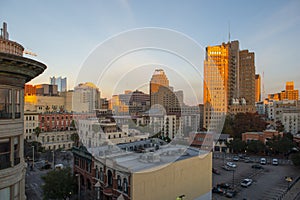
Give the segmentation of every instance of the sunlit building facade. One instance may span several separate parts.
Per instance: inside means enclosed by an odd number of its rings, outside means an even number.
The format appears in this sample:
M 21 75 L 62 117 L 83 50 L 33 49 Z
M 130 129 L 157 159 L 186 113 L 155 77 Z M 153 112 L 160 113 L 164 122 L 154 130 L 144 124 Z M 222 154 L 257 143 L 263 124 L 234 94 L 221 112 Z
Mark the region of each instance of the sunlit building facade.
M 261 100 L 261 78 L 260 74 L 256 74 L 255 77 L 255 102 L 260 102 Z
M 206 47 L 206 56 L 204 62 L 204 128 L 210 131 L 216 132 L 220 132 L 222 129 L 224 118 L 227 113 L 234 114 L 242 112 L 255 112 L 255 60 L 254 53 L 247 50 L 239 50 L 239 41 L 230 42 L 215 46 L 210 46 Z

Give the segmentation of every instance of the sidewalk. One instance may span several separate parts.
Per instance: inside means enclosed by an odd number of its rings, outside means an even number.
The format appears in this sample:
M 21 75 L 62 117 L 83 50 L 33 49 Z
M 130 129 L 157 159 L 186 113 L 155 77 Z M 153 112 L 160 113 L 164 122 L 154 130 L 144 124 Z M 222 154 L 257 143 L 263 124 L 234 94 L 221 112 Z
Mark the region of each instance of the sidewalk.
M 282 199 L 285 200 L 296 200 L 300 199 L 300 181 L 298 181 L 288 192 Z

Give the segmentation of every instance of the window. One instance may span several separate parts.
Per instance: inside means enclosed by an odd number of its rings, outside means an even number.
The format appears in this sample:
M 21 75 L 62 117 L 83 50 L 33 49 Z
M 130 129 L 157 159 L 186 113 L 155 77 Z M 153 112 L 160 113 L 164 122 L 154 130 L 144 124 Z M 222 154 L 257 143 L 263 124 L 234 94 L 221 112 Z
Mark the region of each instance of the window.
M 118 190 L 122 190 L 122 183 L 120 182 L 122 182 L 121 179 L 120 175 L 118 175 L 117 178 L 117 184 Z
M 99 171 L 97 166 L 96 165 L 95 174 L 96 179 L 99 179 L 99 172 L 97 171 Z
M 8 138 L 4 139 L 0 139 L 0 170 L 3 169 L 11 167 L 10 156 L 10 139 Z
M 108 186 L 112 186 L 113 182 L 113 175 L 111 171 L 112 170 L 108 170 L 107 180 Z
M 126 177 L 125 179 L 124 177 L 123 182 L 124 193 L 128 194 L 128 183 Z
M 12 91 L 10 89 L 6 89 L 0 88 L 0 119 L 11 119 L 12 117 Z
M 100 180 L 103 181 L 104 179 L 104 175 L 103 170 L 104 169 L 100 168 Z

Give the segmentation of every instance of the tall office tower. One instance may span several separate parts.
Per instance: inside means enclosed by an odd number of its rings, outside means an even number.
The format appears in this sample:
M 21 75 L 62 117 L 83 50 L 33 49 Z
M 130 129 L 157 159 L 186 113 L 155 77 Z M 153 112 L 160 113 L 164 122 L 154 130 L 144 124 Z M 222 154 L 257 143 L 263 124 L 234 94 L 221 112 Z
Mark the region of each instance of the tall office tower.
M 288 82 L 286 82 L 286 90 L 281 92 L 281 100 L 287 99 L 290 100 L 298 100 L 299 98 L 299 91 L 294 89 L 294 82 L 292 81 Z
M 56 78 L 55 76 L 51 77 L 50 78 L 50 83 L 51 85 L 55 85 L 59 86 L 57 88 L 58 92 L 63 92 L 67 91 L 67 80 L 66 76 L 65 78 L 60 77 L 62 76 Z
M 46 69 L 46 65 L 31 59 L 23 57 L 23 52 L 24 48 L 19 44 L 9 40 L 8 36 L 6 23 L 3 23 L 3 28 L 1 29 L 0 44 L 0 128 L 0 200 L 8 199 L 21 200 L 26 199 L 25 194 L 25 181 L 26 165 L 24 159 L 24 98 L 24 84 L 40 74 Z
M 154 101 L 153 96 L 154 93 L 158 92 L 159 88 L 164 87 L 169 87 L 169 81 L 165 73 L 162 69 L 156 69 L 153 75 L 152 76 L 150 83 L 150 104 L 151 106 L 154 105 Z
M 222 131 L 223 121 L 225 116 L 228 112 L 234 114 L 240 112 L 255 112 L 255 76 L 254 53 L 245 50 L 239 51 L 239 41 L 230 42 L 215 46 L 210 46 L 206 47 L 206 55 L 204 63 L 204 128 L 210 131 L 217 132 Z
M 210 46 L 206 47 L 206 56 L 204 62 L 204 96 L 203 94 L 204 102 L 204 127 L 209 131 L 214 131 L 219 132 L 220 126 L 224 117 L 228 110 L 229 99 L 228 99 L 230 95 L 233 95 L 233 92 L 228 89 L 230 89 L 229 72 L 229 57 L 230 51 L 229 44 L 222 43 L 222 45 L 214 46 Z
M 92 83 L 89 82 L 85 83 L 81 83 L 77 86 L 74 88 L 73 99 L 73 111 L 76 112 L 95 112 L 95 109 L 100 109 L 101 102 L 100 101 L 101 98 L 100 97 L 101 94 L 98 87 L 97 87 Z
M 239 85 L 239 92 L 238 97 L 243 98 L 245 99 L 246 103 L 246 105 L 249 105 L 249 111 L 253 112 L 255 109 L 255 57 L 254 52 L 250 52 L 247 50 L 243 50 L 239 52 Z M 254 106 L 251 110 L 250 105 Z
M 261 78 L 259 74 L 256 74 L 255 77 L 255 102 L 260 102 L 261 100 Z

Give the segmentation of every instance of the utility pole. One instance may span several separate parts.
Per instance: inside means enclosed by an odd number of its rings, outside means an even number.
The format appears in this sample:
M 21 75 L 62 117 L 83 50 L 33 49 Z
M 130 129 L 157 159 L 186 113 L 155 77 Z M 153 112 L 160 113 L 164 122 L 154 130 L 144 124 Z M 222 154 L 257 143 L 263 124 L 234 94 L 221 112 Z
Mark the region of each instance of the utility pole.
M 33 157 L 32 155 L 33 158 L 32 169 L 34 168 L 34 146 L 32 146 L 33 150 Z

